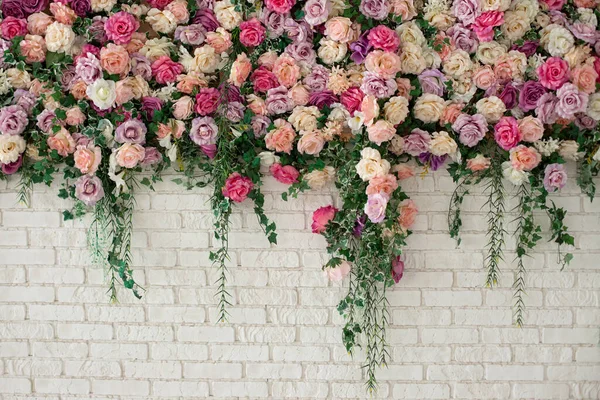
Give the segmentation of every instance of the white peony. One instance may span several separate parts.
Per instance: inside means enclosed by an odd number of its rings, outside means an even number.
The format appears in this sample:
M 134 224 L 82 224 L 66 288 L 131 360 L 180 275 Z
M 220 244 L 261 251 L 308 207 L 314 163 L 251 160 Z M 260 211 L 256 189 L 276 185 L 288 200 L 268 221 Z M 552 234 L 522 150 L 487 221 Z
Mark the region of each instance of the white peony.
M 107 81 L 103 79 L 99 79 L 87 87 L 86 92 L 87 96 L 91 99 L 96 106 L 102 110 L 106 110 L 114 106 L 116 99 L 116 85 L 114 81 Z

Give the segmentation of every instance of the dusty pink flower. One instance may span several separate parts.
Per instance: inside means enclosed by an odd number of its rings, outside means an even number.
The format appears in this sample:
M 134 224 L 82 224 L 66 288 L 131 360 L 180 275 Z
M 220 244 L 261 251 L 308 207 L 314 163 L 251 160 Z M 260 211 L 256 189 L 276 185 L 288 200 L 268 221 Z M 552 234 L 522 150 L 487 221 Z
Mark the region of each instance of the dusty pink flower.
M 239 172 L 234 172 L 228 177 L 222 190 L 222 194 L 233 201 L 238 203 L 242 202 L 247 198 L 249 193 L 253 190 L 254 185 L 251 179 L 238 173 Z

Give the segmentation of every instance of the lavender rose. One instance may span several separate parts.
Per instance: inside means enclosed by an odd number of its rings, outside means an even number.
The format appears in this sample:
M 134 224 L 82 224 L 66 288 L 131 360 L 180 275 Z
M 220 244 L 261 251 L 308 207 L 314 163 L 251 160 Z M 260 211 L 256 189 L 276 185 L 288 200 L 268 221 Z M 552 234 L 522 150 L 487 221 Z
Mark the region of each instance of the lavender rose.
M 242 103 L 238 102 L 229 102 L 227 105 L 227 109 L 225 113 L 226 117 L 231 121 L 235 123 L 241 121 L 244 115 L 245 110 L 245 106 Z
M 507 84 L 503 89 L 503 90 L 498 97 L 502 100 L 505 105 L 507 109 L 512 109 L 517 105 L 517 101 L 519 96 L 518 90 L 511 84 Z
M 10 105 L 0 109 L 0 133 L 4 134 L 13 135 L 19 135 L 24 132 L 28 124 L 28 117 L 27 113 L 21 106 L 17 105 Z
M 480 114 L 471 115 L 463 113 L 459 115 L 452 126 L 452 129 L 459 134 L 459 139 L 461 143 L 469 147 L 473 147 L 483 139 L 488 130 L 488 125 L 484 116 Z
M 476 0 L 454 0 L 453 4 L 452 9 L 453 14 L 467 26 L 473 24 L 476 18 L 481 14 L 480 3 Z
M 564 165 L 555 163 L 546 166 L 544 173 L 544 178 L 543 182 L 545 189 L 549 192 L 553 192 L 558 189 L 562 189 L 565 185 L 567 180 L 567 174 Z
M 63 89 L 63 90 L 68 91 L 71 89 L 76 81 L 77 75 L 75 71 L 75 66 L 73 65 L 69 65 L 69 66 L 63 69 L 62 74 L 60 78 L 60 82 Z
M 44 10 L 48 7 L 48 0 L 20 0 L 21 7 L 26 16 L 28 16 L 34 13 L 40 12 Z
M 350 44 L 349 48 L 352 52 L 351 56 L 351 60 L 357 64 L 362 64 L 370 50 L 372 49 L 372 45 L 368 39 L 368 31 L 363 33 L 362 33 L 358 40 Z
M 547 91 L 545 87 L 539 82 L 535 81 L 527 81 L 523 86 L 520 92 L 519 97 L 519 107 L 525 112 L 533 110 L 536 108 L 539 98 L 543 96 Z
M 589 98 L 588 94 L 581 91 L 573 83 L 567 83 L 558 89 L 556 93 L 558 100 L 556 107 L 556 112 L 559 117 L 569 119 L 573 117 L 577 113 L 586 111 Z
M 13 95 L 13 104 L 17 105 L 22 107 L 28 115 L 31 115 L 37 99 L 35 95 L 27 90 L 21 89 L 16 89 Z
M 332 3 L 328 0 L 309 0 L 305 3 L 304 10 L 305 14 L 304 19 L 307 23 L 313 26 L 319 25 L 327 21 L 329 14 L 332 9 Z
M 286 18 L 283 28 L 286 34 L 292 41 L 297 42 L 302 42 L 306 41 L 311 43 L 313 38 L 313 33 L 312 29 L 309 24 L 303 21 L 302 22 L 298 22 L 291 18 Z
M 558 100 L 553 93 L 545 93 L 538 101 L 535 113 L 540 120 L 543 124 L 554 124 L 558 118 L 556 111 Z
M 158 149 L 154 147 L 146 147 L 145 150 L 145 155 L 143 160 L 141 163 L 142 166 L 150 166 L 158 163 L 162 160 L 162 156 Z
M 368 196 L 367 204 L 365 204 L 364 211 L 368 217 L 370 221 L 374 223 L 378 223 L 382 222 L 385 218 L 385 214 L 387 206 L 389 200 L 389 196 L 383 192 L 380 193 L 372 194 Z
M 575 124 L 578 128 L 583 129 L 591 130 L 597 127 L 598 122 L 588 115 L 584 113 L 577 113 L 576 116 Z
M 511 47 L 511 50 L 516 50 L 523 53 L 528 57 L 530 57 L 534 55 L 539 45 L 539 41 L 526 41 L 520 46 L 516 45 L 516 44 Z
M 277 114 L 281 114 L 290 111 L 294 108 L 294 104 L 292 100 L 288 95 L 288 90 L 283 86 L 279 86 L 279 87 L 267 90 L 267 97 L 265 103 L 268 113 L 272 115 Z
M 451 39 L 451 43 L 457 48 L 463 50 L 468 53 L 475 53 L 478 47 L 478 42 L 476 33 L 472 30 L 468 29 L 462 24 L 457 24 L 450 28 L 447 33 Z
M 92 53 L 88 53 L 85 57 L 81 57 L 77 59 L 75 69 L 75 73 L 77 77 L 84 81 L 88 85 L 93 83 L 99 79 L 103 77 L 103 71 L 100 62 L 96 56 Z
M 267 129 L 271 123 L 271 121 L 268 117 L 260 115 L 256 115 L 252 117 L 251 124 L 253 132 L 256 138 L 259 138 L 265 136 L 267 132 Z
M 361 0 L 359 7 L 360 12 L 366 16 L 372 18 L 376 20 L 382 20 L 386 18 L 390 12 L 391 8 L 391 2 L 388 0 Z
M 159 98 L 155 97 L 148 96 L 142 98 L 142 104 L 141 111 L 146 114 L 147 119 L 152 119 L 154 112 L 162 109 L 162 102 Z
M 130 55 L 131 65 L 131 71 L 133 75 L 139 75 L 143 78 L 148 81 L 151 79 L 152 75 L 151 63 L 146 57 L 139 53 L 134 53 Z
M 175 39 L 180 41 L 184 44 L 197 46 L 202 44 L 205 40 L 206 36 L 206 30 L 203 25 L 199 24 L 193 24 L 185 26 L 178 26 L 176 30 L 174 35 Z
M 393 96 L 397 89 L 397 84 L 395 79 L 386 79 L 379 76 L 378 74 L 370 72 L 365 72 L 363 76 L 363 80 L 360 88 L 363 93 L 374 96 L 378 98 L 387 98 Z
M 88 30 L 93 40 L 97 41 L 101 44 L 107 43 L 108 39 L 104 28 L 105 24 L 105 21 L 109 18 L 100 16 L 96 16 L 92 19 L 92 23 L 89 27 Z
M 317 106 L 318 108 L 322 108 L 326 106 L 329 107 L 334 103 L 338 102 L 338 98 L 334 94 L 332 91 L 326 90 L 327 91 L 313 92 L 311 93 L 309 99 L 309 104 Z
M 280 37 L 284 32 L 284 24 L 286 19 L 289 15 L 277 13 L 264 8 L 260 18 L 260 21 L 266 26 L 269 38 L 274 39 Z
M 37 122 L 37 126 L 43 133 L 49 134 L 54 123 L 56 116 L 54 112 L 45 108 L 36 118 Z
M 292 58 L 298 62 L 303 62 L 311 66 L 316 64 L 316 53 L 314 50 L 312 43 L 304 42 L 296 42 L 298 43 L 293 43 L 287 46 L 285 50 L 285 53 L 290 55 Z
M 104 197 L 104 192 L 101 180 L 96 176 L 91 176 L 86 174 L 80 177 L 75 183 L 75 191 L 76 197 L 88 206 L 94 206 L 98 201 Z
M 303 81 L 308 88 L 313 91 L 322 91 L 327 89 L 327 83 L 329 79 L 329 70 L 321 65 L 315 65 L 310 74 L 305 77 Z
M 122 144 L 126 143 L 141 144 L 141 145 L 145 144 L 146 138 L 147 129 L 144 123 L 137 119 L 129 119 L 118 126 L 115 132 L 115 141 Z
M 210 8 L 203 8 L 196 11 L 196 14 L 193 20 L 193 24 L 199 24 L 203 26 L 207 32 L 215 31 L 220 25 L 213 12 Z
M 201 117 L 195 118 L 192 122 L 192 127 L 189 135 L 191 140 L 196 144 L 200 146 L 207 145 L 212 145 L 216 144 L 216 141 L 218 130 L 215 120 L 211 117 L 205 116 L 207 117 Z
M 3 0 L 2 3 L 1 8 L 4 18 L 10 16 L 21 19 L 27 16 L 24 11 L 21 5 L 21 0 Z
M 427 152 L 431 138 L 428 132 L 422 130 L 417 128 L 412 131 L 408 136 L 404 137 L 404 145 L 403 149 L 405 153 L 414 156 L 418 156 L 423 153 Z
M 422 72 L 418 77 L 419 82 L 422 88 L 423 93 L 429 93 L 434 94 L 438 96 L 443 96 L 445 86 L 444 83 L 448 80 L 443 73 L 436 69 L 430 69 Z

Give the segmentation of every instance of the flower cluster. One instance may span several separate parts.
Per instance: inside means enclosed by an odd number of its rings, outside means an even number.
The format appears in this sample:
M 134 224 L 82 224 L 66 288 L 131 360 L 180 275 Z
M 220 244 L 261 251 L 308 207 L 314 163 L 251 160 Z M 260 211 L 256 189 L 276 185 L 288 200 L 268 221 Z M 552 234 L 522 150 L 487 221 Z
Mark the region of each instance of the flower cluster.
M 592 177 L 600 171 L 600 32 L 597 27 L 600 5 L 597 0 L 430 0 L 421 5 L 409 0 L 270 0 L 255 2 L 240 0 L 151 0 L 122 2 L 115 0 L 3 0 L 0 29 L 0 179 L 20 171 L 24 190 L 38 182 L 50 183 L 61 168 L 66 182 L 59 195 L 78 200 L 66 217 L 79 216 L 93 205 L 97 222 L 113 214 L 112 246 L 96 251 L 128 288 L 136 288 L 128 269 L 133 188 L 139 183 L 151 186 L 169 165 L 184 173 L 187 188 L 214 184 L 215 236 L 223 246 L 210 257 L 223 270 L 219 291 L 222 316 L 227 300 L 224 285 L 230 205 L 252 199 L 260 223 L 272 242 L 276 240 L 274 224 L 264 215 L 260 176 L 268 174 L 289 187 L 283 199 L 307 189 L 320 189 L 335 181 L 343 204 L 316 209 L 311 230 L 326 237 L 332 258 L 323 271 L 335 282 L 350 274 L 353 284 L 338 308 L 347 321 L 343 341 L 350 352 L 363 333 L 368 343 L 367 366 L 370 387 L 375 384 L 374 369 L 385 362 L 385 287 L 398 282 L 404 274 L 403 245 L 415 221 L 418 206 L 401 189 L 402 180 L 446 166 L 459 186 L 451 205 L 450 231 L 455 236 L 460 225 L 460 204 L 469 184 L 489 182 L 490 231 L 488 284 L 495 282 L 502 246 L 505 181 L 516 187 L 524 216 L 518 235 L 518 263 L 539 238 L 530 207 L 545 210 L 553 220 L 553 239 L 559 244 L 573 244 L 563 224 L 564 211 L 545 203 L 548 193 L 561 189 L 567 183 L 566 161 L 578 162 L 580 188 L 593 199 L 595 188 Z

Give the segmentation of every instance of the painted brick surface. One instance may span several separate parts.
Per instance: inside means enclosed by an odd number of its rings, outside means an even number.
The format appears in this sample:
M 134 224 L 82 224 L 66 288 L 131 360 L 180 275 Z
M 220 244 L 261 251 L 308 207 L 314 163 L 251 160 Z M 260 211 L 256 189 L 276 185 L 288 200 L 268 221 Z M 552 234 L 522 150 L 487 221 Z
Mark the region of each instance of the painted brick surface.
M 265 209 L 278 225 L 279 246 L 272 246 L 262 237 L 250 204 L 237 207 L 232 218 L 230 284 L 233 303 L 229 324 L 216 323 L 215 274 L 207 257 L 214 240 L 210 234 L 212 215 L 207 203 L 209 191 L 186 192 L 166 179 L 151 193 L 139 193 L 139 210 L 135 215 L 134 258 L 136 275 L 147 291 L 140 302 L 123 290 L 118 305 L 109 305 L 102 271 L 90 266 L 85 247 L 85 222 L 62 222 L 60 201 L 54 197 L 54 188 L 37 187 L 29 209 L 16 204 L 14 182 L 0 186 L 0 399 L 171 399 L 188 398 L 365 399 L 360 352 L 350 358 L 340 343 L 342 321 L 334 307 L 347 289 L 327 282 L 319 269 L 326 258 L 324 239 L 309 232 L 311 213 L 318 206 L 338 201 L 334 191 L 320 191 L 284 203 L 276 191 L 282 186 L 267 178 Z M 446 232 L 446 208 L 454 186 L 446 173 L 439 173 L 405 182 L 404 187 L 421 208 L 413 236 L 408 239 L 407 268 L 403 280 L 389 293 L 391 322 L 388 333 L 391 360 L 388 368 L 380 371 L 380 390 L 374 398 L 425 399 L 600 399 L 600 199 L 592 204 L 571 184 L 554 199 L 569 210 L 566 223 L 576 238 L 575 260 L 563 273 L 556 264 L 556 248 L 544 243 L 528 262 L 527 324 L 520 330 L 511 324 L 513 267 L 505 264 L 499 288 L 485 290 L 483 265 L 485 238 L 485 197 L 480 191 L 465 200 L 463 243 L 459 248 Z M 508 240 L 506 259 L 512 260 L 514 245 Z

